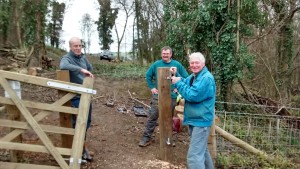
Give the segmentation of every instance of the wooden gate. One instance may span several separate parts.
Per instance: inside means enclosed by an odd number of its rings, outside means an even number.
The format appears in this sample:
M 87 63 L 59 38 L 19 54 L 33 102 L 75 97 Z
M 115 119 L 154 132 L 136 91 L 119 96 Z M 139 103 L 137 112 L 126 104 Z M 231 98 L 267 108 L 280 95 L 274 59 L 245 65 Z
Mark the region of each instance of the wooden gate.
M 12 128 L 15 129 L 0 139 L 0 149 L 16 150 L 36 152 L 47 153 L 51 154 L 59 166 L 51 166 L 19 163 L 5 162 L 0 162 L 0 168 L 10 169 L 11 168 L 49 169 L 56 169 L 60 168 L 65 169 L 69 168 L 74 169 L 79 169 L 80 167 L 84 141 L 88 113 L 91 97 L 91 95 L 96 93 L 93 88 L 94 79 L 88 77 L 84 79 L 83 85 L 82 85 L 39 77 L 9 72 L 0 70 L 0 83 L 3 88 L 8 94 L 9 98 L 0 96 L 0 104 L 11 105 L 16 106 L 26 121 L 25 122 L 13 120 L 0 119 L 0 126 Z M 9 83 L 10 80 L 22 82 L 59 90 L 66 91 L 67 93 L 52 104 L 23 100 L 18 97 L 16 92 L 12 88 Z M 63 112 L 77 115 L 76 125 L 75 129 L 50 125 L 39 124 L 40 121 L 50 114 L 56 112 Z M 73 139 L 72 148 L 65 148 L 55 147 L 46 133 L 73 135 Z M 43 143 L 43 145 L 26 144 L 11 141 L 28 129 L 32 129 Z M 77 94 L 81 94 L 81 99 L 79 108 L 75 108 L 64 106 L 62 106 Z M 28 109 L 29 108 L 39 109 L 41 111 L 33 116 Z M 68 165 L 62 155 L 70 156 L 69 163 Z

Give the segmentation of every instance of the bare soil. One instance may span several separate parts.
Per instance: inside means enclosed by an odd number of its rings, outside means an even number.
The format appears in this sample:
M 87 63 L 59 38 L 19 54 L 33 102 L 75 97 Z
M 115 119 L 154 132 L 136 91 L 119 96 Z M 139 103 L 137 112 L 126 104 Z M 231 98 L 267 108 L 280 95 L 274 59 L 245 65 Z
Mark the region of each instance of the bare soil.
M 157 127 L 153 137 L 153 141 L 151 145 L 142 148 L 138 146 L 139 141 L 142 137 L 143 132 L 146 123 L 147 117 L 137 117 L 132 110 L 133 106 L 141 106 L 141 104 L 130 99 L 129 90 L 132 96 L 150 106 L 150 91 L 147 86 L 144 78 L 120 79 L 119 80 L 100 77 L 95 77 L 94 89 L 97 90 L 97 94 L 93 96 L 92 104 L 93 102 L 92 124 L 87 133 L 87 139 L 89 150 L 94 153 L 94 161 L 86 164 L 82 164 L 81 168 L 88 169 L 160 169 L 164 168 L 167 169 L 171 168 L 186 169 L 186 155 L 188 147 L 188 136 L 186 130 L 173 135 L 175 142 L 173 149 L 173 161 L 170 163 L 159 160 L 159 132 Z M 57 98 L 57 92 L 50 89 L 44 89 L 37 86 L 22 84 L 22 99 L 35 100 L 45 102 L 54 102 Z M 57 165 L 55 161 L 50 155 L 27 152 L 23 154 L 23 162 L 50 165 Z M 54 113 L 43 120 L 44 124 L 59 124 L 58 113 Z M 23 134 L 24 141 L 39 140 L 33 131 L 28 131 Z M 61 144 L 60 135 L 48 135 L 57 147 Z M 39 76 L 55 79 L 56 75 L 53 71 L 51 72 L 44 72 Z M 0 150 L 0 161 L 6 161 L 5 157 L 8 157 L 7 152 Z M 114 99 L 114 106 L 112 107 L 105 105 L 108 99 Z M 110 64 L 118 64 L 104 61 Z M 148 107 L 144 109 L 148 112 Z M 4 134 L 3 129 L 0 134 Z
M 177 140 L 176 145 L 173 150 L 174 156 L 174 160 L 171 164 L 158 160 L 159 148 L 159 139 L 158 126 L 156 129 L 154 136 L 154 141 L 150 146 L 142 148 L 137 145 L 142 136 L 145 126 L 147 118 L 145 117 L 137 117 L 132 110 L 133 106 L 140 104 L 131 100 L 128 90 L 133 94 L 133 97 L 135 97 L 149 105 L 149 99 L 144 99 L 143 96 L 139 96 L 140 93 L 144 93 L 146 91 L 150 92 L 147 87 L 144 79 L 136 79 L 132 80 L 128 79 L 124 80 L 116 80 L 96 78 L 95 84 L 95 88 L 100 96 L 105 96 L 93 101 L 93 106 L 92 126 L 88 132 L 88 140 L 91 150 L 95 152 L 94 161 L 95 162 L 89 163 L 84 167 L 89 168 L 99 168 L 112 169 L 121 168 L 128 169 L 155 168 L 159 169 L 164 168 L 185 168 L 185 159 L 187 147 L 188 147 L 187 142 L 188 138 L 185 132 L 180 133 L 174 136 Z M 115 107 L 109 107 L 105 105 L 108 98 L 112 98 L 113 95 L 115 98 Z M 117 110 L 121 107 L 126 107 L 126 111 L 122 112 Z

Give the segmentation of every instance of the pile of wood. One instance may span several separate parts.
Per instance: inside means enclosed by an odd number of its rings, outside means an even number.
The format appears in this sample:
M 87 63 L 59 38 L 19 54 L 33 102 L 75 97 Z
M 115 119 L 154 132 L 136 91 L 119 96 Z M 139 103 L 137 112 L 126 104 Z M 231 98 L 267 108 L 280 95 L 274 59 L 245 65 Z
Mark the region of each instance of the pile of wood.
M 0 49 L 0 55 L 6 57 L 13 62 L 25 63 L 27 58 L 27 54 L 28 55 L 26 50 L 20 49 L 15 49 L 4 48 Z
M 0 48 L 0 56 L 1 62 L 0 69 L 9 71 L 15 69 L 16 67 L 21 68 L 27 67 L 31 58 L 32 57 L 33 57 L 34 50 L 33 46 L 30 50 L 24 49 L 20 49 L 8 47 L 3 47 L 5 48 Z M 48 69 L 53 67 L 53 66 L 52 62 L 55 60 L 47 56 L 43 56 L 42 58 L 41 56 L 41 67 L 45 69 Z

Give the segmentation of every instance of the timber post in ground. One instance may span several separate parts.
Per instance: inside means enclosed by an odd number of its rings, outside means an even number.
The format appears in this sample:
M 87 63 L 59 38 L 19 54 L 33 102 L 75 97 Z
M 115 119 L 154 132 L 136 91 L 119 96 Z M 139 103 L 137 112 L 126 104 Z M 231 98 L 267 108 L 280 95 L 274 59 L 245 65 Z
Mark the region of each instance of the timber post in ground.
M 172 145 L 173 145 L 172 132 L 172 111 L 171 88 L 170 84 L 171 84 L 169 68 L 158 68 L 158 92 L 159 90 L 158 99 L 159 121 L 160 144 L 159 156 L 163 161 L 172 162 L 173 158 Z

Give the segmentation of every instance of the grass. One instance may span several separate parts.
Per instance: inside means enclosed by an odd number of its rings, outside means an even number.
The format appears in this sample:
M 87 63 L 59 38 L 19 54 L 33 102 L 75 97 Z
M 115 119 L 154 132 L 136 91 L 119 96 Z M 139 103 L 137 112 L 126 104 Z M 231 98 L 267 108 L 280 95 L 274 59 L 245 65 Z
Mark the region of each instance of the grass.
M 134 79 L 139 78 L 143 78 L 145 77 L 145 73 L 148 67 L 142 66 L 128 62 L 115 63 L 103 62 L 95 62 L 97 63 L 93 63 L 93 70 L 94 74 L 106 77 L 120 79 L 127 78 Z

